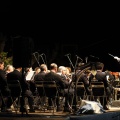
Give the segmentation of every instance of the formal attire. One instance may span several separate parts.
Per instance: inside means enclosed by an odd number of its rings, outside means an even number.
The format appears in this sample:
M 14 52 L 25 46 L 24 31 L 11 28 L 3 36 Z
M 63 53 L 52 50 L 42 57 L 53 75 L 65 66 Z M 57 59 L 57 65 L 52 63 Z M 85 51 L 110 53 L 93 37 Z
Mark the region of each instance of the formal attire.
M 25 102 L 26 99 L 24 98 L 28 98 L 28 102 L 30 109 L 30 111 L 34 111 L 33 104 L 34 106 L 34 98 L 32 92 L 31 92 L 29 87 L 25 79 L 25 77 L 22 73 L 15 69 L 14 71 L 7 74 L 7 81 L 9 82 L 13 80 L 19 80 L 22 88 L 22 96 L 24 100 L 21 100 L 21 110 L 21 112 L 23 108 L 22 107 L 25 105 L 26 101 Z
M 67 87 L 71 84 L 66 81 L 62 79 L 60 75 L 51 71 L 50 72 L 46 74 L 44 80 L 47 81 L 55 81 L 57 85 L 58 87 L 59 85 L 59 94 L 63 94 L 61 95 L 65 96 L 65 101 L 64 110 L 67 109 L 69 109 L 69 105 L 72 104 L 67 102 L 70 102 L 73 98 L 74 92 L 74 88 L 73 90 L 73 91 L 72 91 L 68 89 L 70 87 Z M 57 106 L 58 109 L 60 105 L 59 101 L 59 97 L 56 102 Z M 50 101 L 49 100 L 49 105 L 51 105 Z
M 8 107 L 9 109 L 12 104 L 12 101 L 9 97 L 11 93 L 10 89 L 8 87 L 7 83 L 6 74 L 4 70 L 0 70 L 0 88 L 1 96 L 0 97 L 2 98 L 2 102 L 1 111 L 3 111 L 3 112 L 7 110 Z
M 101 98 L 100 101 L 100 102 L 103 106 L 105 110 L 106 108 L 107 110 L 106 106 L 108 102 L 109 98 L 111 95 L 111 91 L 109 87 L 109 84 L 107 80 L 107 74 L 106 73 L 101 71 L 102 70 L 97 70 L 97 72 L 95 76 L 96 80 L 99 82 L 103 82 L 104 84 L 106 95 L 108 96 L 107 99 L 105 98 Z M 92 80 L 94 76 L 91 74 L 90 81 L 91 83 L 91 79 Z M 103 103 L 103 99 L 104 99 L 104 105 Z

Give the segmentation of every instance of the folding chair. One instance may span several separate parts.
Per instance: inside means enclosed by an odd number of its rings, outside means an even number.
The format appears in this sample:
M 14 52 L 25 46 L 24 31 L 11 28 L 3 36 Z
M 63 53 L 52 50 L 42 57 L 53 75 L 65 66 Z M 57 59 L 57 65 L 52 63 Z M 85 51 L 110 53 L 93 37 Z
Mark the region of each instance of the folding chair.
M 118 81 L 114 81 L 112 84 L 113 87 L 117 87 L 118 86 L 120 82 Z
M 115 100 L 119 100 L 120 98 L 120 85 L 116 85 L 115 89 L 114 90 L 114 98 Z
M 77 85 L 77 96 L 83 99 L 85 99 L 87 94 L 86 95 L 86 90 L 83 82 L 78 82 Z
M 56 103 L 54 103 L 53 98 L 57 99 L 55 98 L 59 97 L 59 95 L 57 85 L 55 81 L 43 81 L 44 91 L 45 89 L 45 94 L 47 98 L 51 99 L 52 103 L 53 113 L 54 115 L 54 110 L 56 107 Z
M 76 105 L 74 105 L 75 103 L 71 106 L 75 107 L 79 108 L 80 103 L 81 105 L 81 100 L 84 99 L 84 100 L 88 98 L 87 97 L 86 89 L 83 82 L 79 82 L 75 83 L 74 81 L 75 89 L 75 94 L 73 95 L 75 95 L 73 99 L 72 101 L 74 101 L 74 98 L 76 99 Z M 75 86 L 75 84 L 76 84 L 76 85 Z
M 20 103 L 20 99 L 22 94 L 22 90 L 21 85 L 19 81 L 20 80 L 12 80 L 9 82 L 8 80 L 8 86 L 11 91 L 11 96 L 14 108 L 15 108 L 16 113 L 17 113 Z
M 97 99 L 98 97 L 98 99 L 102 97 L 103 99 L 103 107 L 104 105 L 104 98 L 107 98 L 105 89 L 104 84 L 103 82 L 93 81 L 91 81 L 90 85 L 92 92 L 92 94 L 91 98 L 92 96 L 94 101 L 96 97 Z
M 1 105 L 4 104 L 5 106 L 5 102 L 0 88 L 0 93 Z M 0 107 L 1 107 L 1 106 L 0 105 Z
M 46 101 L 43 101 L 43 100 L 46 96 L 45 97 L 45 92 L 43 84 L 43 81 L 37 80 L 35 81 L 36 91 L 36 95 L 38 95 L 34 97 L 38 98 L 36 102 L 37 103 L 33 103 L 39 106 L 40 105 L 41 106 L 40 110 L 44 109 L 45 112 L 46 106 Z M 39 102 L 39 100 L 40 100 L 40 101 Z

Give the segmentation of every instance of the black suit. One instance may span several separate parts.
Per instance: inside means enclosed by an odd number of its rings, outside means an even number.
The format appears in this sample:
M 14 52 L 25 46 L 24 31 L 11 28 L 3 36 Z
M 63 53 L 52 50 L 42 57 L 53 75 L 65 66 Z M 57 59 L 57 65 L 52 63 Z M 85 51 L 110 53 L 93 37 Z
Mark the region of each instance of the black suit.
M 7 74 L 7 82 L 9 82 L 13 80 L 19 80 L 22 87 L 22 91 L 25 92 L 27 90 L 29 90 L 29 86 L 25 79 L 24 80 L 24 75 L 22 75 L 22 73 L 15 69 L 14 71 Z
M 60 94 L 61 94 L 66 97 L 65 102 L 65 108 L 68 108 L 68 101 L 71 100 L 72 100 L 74 92 L 75 91 L 72 91 L 68 92 L 68 86 L 69 84 L 65 82 L 67 81 L 62 80 L 61 76 L 51 71 L 50 72 L 46 74 L 44 80 L 47 81 L 56 81 L 56 82 L 60 89 L 59 90 Z M 59 102 L 55 103 L 58 105 L 56 106 L 59 106 Z M 69 95 L 67 94 L 70 93 Z
M 62 75 L 61 73 L 60 77 L 61 76 L 64 86 L 64 90 L 65 102 L 65 109 L 69 108 L 68 107 L 68 105 L 70 105 L 72 107 L 73 102 L 74 98 L 74 87 L 75 87 L 73 83 L 71 81 L 70 83 L 66 75 Z M 68 103 L 69 103 L 69 104 L 68 104 Z
M 57 74 L 51 71 L 48 73 L 46 73 L 44 80 L 47 81 L 56 81 L 56 82 L 61 88 L 62 89 L 66 88 L 65 87 L 65 84 L 62 80 L 60 76 L 60 75 Z
M 39 81 L 44 81 L 45 75 L 46 73 L 44 71 L 40 71 L 39 73 L 34 76 L 34 84 L 37 89 L 36 82 Z M 38 88 L 38 91 L 36 91 L 40 94 L 41 100 L 41 105 L 44 105 L 45 104 L 47 99 L 44 95 L 43 90 L 42 92 L 43 89 L 42 90 Z M 41 94 L 42 93 L 42 96 Z M 38 102 L 39 104 L 39 101 Z
M 13 80 L 19 80 L 21 84 L 22 88 L 22 93 L 23 91 L 22 95 L 23 93 L 23 98 L 26 97 L 28 98 L 29 105 L 31 110 L 33 109 L 34 101 L 33 103 L 34 99 L 32 98 L 34 98 L 32 93 L 29 89 L 29 87 L 26 81 L 25 80 L 24 75 L 22 75 L 22 73 L 15 69 L 14 71 L 7 74 L 7 81 L 9 82 Z M 22 105 L 26 103 L 21 103 Z M 23 102 L 22 100 L 21 102 Z
M 42 71 L 39 72 L 39 73 L 34 76 L 34 81 L 44 81 L 44 78 L 46 73 Z
M 108 83 L 106 75 L 108 75 L 104 72 L 102 72 L 98 70 L 95 76 L 96 80 L 99 82 L 103 82 L 104 84 L 105 89 L 106 93 L 108 95 L 108 99 L 111 95 L 111 92 L 109 88 L 109 83 Z M 107 101 L 105 97 L 104 102 L 104 106 L 103 106 L 104 108 L 107 104 Z M 90 81 L 91 83 L 91 79 L 92 80 L 94 76 L 92 75 L 91 74 Z M 101 104 L 103 104 L 103 100 L 102 99 L 100 100 Z
M 57 74 L 51 71 L 48 73 L 47 72 L 44 78 L 44 81 L 56 81 L 56 83 L 60 86 L 62 87 L 60 88 L 64 88 L 63 82 L 61 80 L 60 76 Z M 57 106 L 58 108 L 59 106 L 59 100 L 58 96 L 56 100 L 53 96 L 52 98 L 54 102 Z M 48 102 L 49 106 L 52 106 L 52 102 L 50 98 L 48 98 Z M 51 93 L 53 92 L 55 91 L 51 91 Z
M 0 70 L 0 90 L 2 95 L 5 97 L 7 97 L 7 101 L 4 100 L 2 100 L 1 112 L 2 110 L 5 110 L 5 108 L 7 108 L 8 107 L 9 108 L 12 105 L 12 101 L 10 99 L 9 100 L 7 96 L 10 96 L 10 92 L 11 92 L 10 89 L 9 89 L 7 84 L 6 74 L 5 71 L 2 70 Z M 2 97 L 0 96 L 0 97 Z M 4 99 L 4 98 L 3 99 Z M 4 102 L 3 101 L 4 101 Z M 5 103 L 4 103 L 5 102 Z
M 0 71 L 0 89 L 3 95 L 6 95 L 5 92 L 6 94 L 7 82 L 5 71 L 1 70 Z M 9 96 L 9 93 L 8 94 Z
M 87 93 L 89 96 L 91 94 L 91 90 L 89 89 L 90 85 L 89 79 L 88 79 L 86 74 L 84 73 L 82 73 L 80 78 L 79 78 L 78 82 L 83 82 Z
M 87 74 L 83 72 L 82 71 L 82 75 L 80 69 L 79 71 L 73 74 L 72 77 L 72 83 L 73 81 L 75 85 L 77 81 L 77 84 L 79 82 L 83 82 L 84 84 L 84 86 L 86 90 L 87 95 L 91 95 L 91 90 L 89 88 L 90 85 L 89 78 L 87 78 Z M 77 95 L 77 91 L 76 91 L 74 99 L 73 104 L 76 105 L 77 105 L 78 100 Z M 80 96 L 82 100 L 83 98 L 84 100 L 83 96 Z M 79 92 L 79 87 L 77 88 L 78 90 Z M 74 109 L 77 109 L 76 106 L 75 107 Z M 78 92 L 78 94 L 79 94 L 79 93 Z

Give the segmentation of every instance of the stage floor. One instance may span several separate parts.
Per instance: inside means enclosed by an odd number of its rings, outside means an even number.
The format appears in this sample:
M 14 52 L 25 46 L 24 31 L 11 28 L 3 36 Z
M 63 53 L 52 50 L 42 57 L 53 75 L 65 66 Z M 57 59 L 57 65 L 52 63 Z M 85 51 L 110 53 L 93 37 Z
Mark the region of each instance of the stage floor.
M 27 115 L 26 113 L 22 114 L 21 112 L 17 112 L 17 114 L 14 110 L 12 113 L 6 113 L 0 112 L 0 120 L 1 120 L 1 118 L 5 117 L 9 118 L 10 117 L 34 117 L 49 118 L 60 118 L 58 119 L 62 118 L 60 119 L 65 118 L 72 116 L 75 116 L 75 114 L 67 112 L 59 111 L 61 112 L 55 112 L 53 113 L 52 111 L 48 111 L 48 110 L 44 112 L 45 111 L 36 110 L 35 113 L 29 113 L 29 111 Z M 106 110 L 106 113 L 115 112 L 120 112 L 120 107 L 110 107 L 109 105 L 109 109 L 111 110 Z M 80 114 L 82 115 L 78 115 L 80 116 L 84 116 L 84 114 Z M 101 113 L 99 114 L 103 114 L 105 113 Z

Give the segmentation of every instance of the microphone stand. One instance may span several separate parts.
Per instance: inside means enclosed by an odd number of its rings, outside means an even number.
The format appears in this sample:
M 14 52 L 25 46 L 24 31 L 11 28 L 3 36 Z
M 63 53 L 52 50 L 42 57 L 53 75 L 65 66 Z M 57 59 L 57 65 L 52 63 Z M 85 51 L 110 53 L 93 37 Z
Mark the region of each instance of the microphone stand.
M 78 59 L 82 60 L 81 61 L 80 63 L 82 63 L 83 60 L 79 57 L 76 55 L 77 57 L 76 64 L 75 62 L 75 67 L 74 71 L 76 71 L 76 68 L 78 63 Z
M 75 107 L 74 108 L 76 112 L 77 108 L 77 77 L 76 73 L 77 75 L 76 70 L 79 57 L 77 55 L 77 57 L 74 70 L 75 78 L 75 91 L 74 95 L 75 93 L 74 100 L 74 105 Z M 81 61 L 82 63 L 82 60 Z
M 46 64 L 47 66 L 47 61 L 46 56 L 44 53 Z
M 76 104 L 77 106 L 76 99 L 77 101 L 76 94 L 76 88 L 75 90 L 75 99 L 74 98 L 74 94 L 73 97 L 73 102 L 75 100 L 75 110 L 77 110 Z M 72 66 L 74 70 L 75 72 L 75 67 L 77 66 L 74 67 L 70 58 L 69 55 L 66 55 L 69 61 L 71 66 Z M 72 80 L 69 86 L 68 91 L 69 93 L 70 87 L 71 85 L 73 81 Z M 72 106 L 71 105 L 71 107 L 72 107 Z
M 28 115 L 28 111 L 27 110 L 24 106 L 25 106 L 25 100 L 23 99 L 25 99 L 24 95 L 24 91 L 22 91 L 21 96 L 21 101 L 20 99 L 21 102 L 20 107 L 20 111 L 23 117 L 23 115 L 25 111 L 26 115 Z M 22 66 L 22 79 L 24 82 L 24 66 Z M 24 84 L 23 81 L 21 84 L 22 88 L 23 90 L 24 88 L 23 89 Z
M 34 52 L 33 56 L 34 54 L 35 59 L 37 62 L 39 66 L 40 66 L 40 65 L 39 61 L 38 61 L 36 56 Z M 38 53 L 37 53 L 38 55 L 40 54 Z M 39 57 L 38 56 L 38 58 L 39 58 Z
M 69 59 L 70 64 L 73 68 L 74 70 L 74 67 L 71 60 L 70 59 L 69 55 L 67 55 L 68 61 Z
M 46 55 L 43 53 L 43 54 L 45 57 L 45 62 L 47 66 L 47 64 Z
M 75 64 L 74 72 L 75 76 L 75 87 L 74 91 L 75 89 L 74 96 L 73 100 L 74 102 L 74 109 L 76 112 L 77 108 L 77 83 L 76 85 L 77 79 L 76 71 L 78 60 L 78 56 Z
M 46 64 L 44 60 L 42 55 L 38 55 L 42 58 L 43 63 Z
M 78 61 L 78 57 L 77 57 L 75 65 L 74 72 L 76 71 Z

